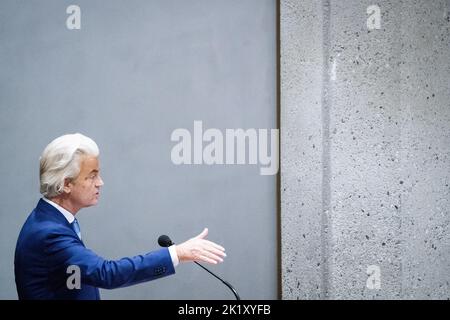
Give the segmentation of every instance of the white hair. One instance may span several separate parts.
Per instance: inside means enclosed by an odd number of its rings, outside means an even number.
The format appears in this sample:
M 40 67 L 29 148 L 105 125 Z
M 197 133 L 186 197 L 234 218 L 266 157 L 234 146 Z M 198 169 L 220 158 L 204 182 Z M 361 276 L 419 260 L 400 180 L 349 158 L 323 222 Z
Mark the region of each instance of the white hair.
M 62 193 L 63 191 L 65 179 L 74 179 L 80 174 L 80 166 L 81 156 L 85 155 L 90 156 L 98 157 L 99 151 L 97 144 L 90 138 L 79 133 L 60 136 L 46 146 L 40 158 L 40 193 L 47 198 L 52 198 Z

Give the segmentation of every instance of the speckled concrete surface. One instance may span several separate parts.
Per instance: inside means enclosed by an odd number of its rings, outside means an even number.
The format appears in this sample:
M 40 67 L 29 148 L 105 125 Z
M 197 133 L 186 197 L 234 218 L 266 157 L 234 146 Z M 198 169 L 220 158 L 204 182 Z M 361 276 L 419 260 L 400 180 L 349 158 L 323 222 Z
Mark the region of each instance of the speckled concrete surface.
M 335 0 L 313 1 L 281 0 L 281 139 L 282 291 L 283 299 L 450 299 L 450 241 L 449 224 L 450 202 L 450 3 L 444 0 L 426 1 L 339 1 Z M 381 29 L 368 30 L 366 7 L 377 4 L 381 12 Z M 367 285 L 369 265 L 380 269 L 380 289 L 374 289 Z

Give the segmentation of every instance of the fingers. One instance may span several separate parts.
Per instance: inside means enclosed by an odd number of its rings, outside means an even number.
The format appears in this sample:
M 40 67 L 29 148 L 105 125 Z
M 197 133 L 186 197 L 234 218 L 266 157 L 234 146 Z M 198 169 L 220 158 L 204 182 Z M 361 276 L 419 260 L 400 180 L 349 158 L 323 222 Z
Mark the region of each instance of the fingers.
M 220 257 L 210 252 L 207 251 L 203 251 L 197 255 L 197 258 L 207 262 L 216 264 L 220 262 L 223 262 L 223 259 Z M 206 261 L 207 260 L 209 261 Z
M 226 257 L 226 253 L 222 250 L 218 249 L 215 247 L 207 244 L 207 245 L 203 247 L 203 249 L 208 251 L 220 257 Z
M 200 234 L 193 238 L 181 244 L 176 246 L 178 257 L 180 262 L 195 261 L 200 261 L 215 264 L 222 262 L 224 257 L 226 257 L 225 248 L 211 241 L 204 239 L 208 234 L 208 228 L 204 228 L 204 229 Z
M 203 248 L 203 249 L 200 253 L 200 255 L 203 255 L 208 257 L 218 262 L 223 262 L 223 258 L 227 255 L 224 252 L 213 248 Z
M 201 260 L 202 261 L 210 263 L 216 264 L 220 262 L 223 262 L 223 258 L 227 256 L 226 255 L 225 252 L 219 249 L 212 245 L 215 243 L 200 239 L 199 238 L 198 243 L 196 258 Z
M 199 235 L 194 238 L 198 239 L 202 239 L 206 237 L 208 233 L 208 228 L 204 228 L 204 229 Z
M 205 243 L 206 243 L 215 248 L 221 251 L 226 251 L 224 250 L 226 249 L 221 246 L 211 241 L 207 240 L 203 240 L 204 242 Z
M 205 256 L 199 256 L 197 261 L 204 262 L 212 264 L 217 264 L 217 261 L 216 261 Z

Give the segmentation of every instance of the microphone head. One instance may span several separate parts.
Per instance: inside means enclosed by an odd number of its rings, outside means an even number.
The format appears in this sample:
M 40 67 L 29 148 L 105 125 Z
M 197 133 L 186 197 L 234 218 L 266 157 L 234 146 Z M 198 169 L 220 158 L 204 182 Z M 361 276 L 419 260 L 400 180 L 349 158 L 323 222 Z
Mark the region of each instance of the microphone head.
M 168 247 L 174 244 L 170 238 L 169 236 L 165 235 L 161 235 L 158 239 L 158 244 L 162 247 Z

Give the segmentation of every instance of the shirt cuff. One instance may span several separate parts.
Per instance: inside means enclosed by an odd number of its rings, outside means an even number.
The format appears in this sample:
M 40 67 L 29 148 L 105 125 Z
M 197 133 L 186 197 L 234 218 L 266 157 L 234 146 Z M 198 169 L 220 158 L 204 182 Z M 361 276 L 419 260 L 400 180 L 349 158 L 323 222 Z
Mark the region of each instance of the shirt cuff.
M 172 261 L 174 267 L 176 267 L 179 263 L 178 254 L 177 256 L 175 245 L 171 245 L 173 246 L 169 246 L 168 248 Z

